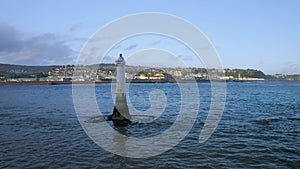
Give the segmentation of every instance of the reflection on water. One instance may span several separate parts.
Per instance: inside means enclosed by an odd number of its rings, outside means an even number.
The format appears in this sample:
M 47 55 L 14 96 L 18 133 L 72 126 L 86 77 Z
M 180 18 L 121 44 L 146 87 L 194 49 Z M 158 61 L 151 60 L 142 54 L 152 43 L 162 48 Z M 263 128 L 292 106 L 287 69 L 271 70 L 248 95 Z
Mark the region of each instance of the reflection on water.
M 123 153 L 125 157 L 127 153 L 126 146 L 127 137 L 124 136 L 128 136 L 128 132 L 127 127 L 123 126 L 115 126 L 115 128 L 113 128 L 121 134 L 117 134 L 117 132 L 114 133 L 113 143 L 111 144 L 114 144 L 114 148 L 118 150 L 116 151 L 122 152 L 123 152 Z
M 209 109 L 210 99 L 210 84 L 199 84 L 200 96 L 201 103 L 198 118 L 189 134 L 174 148 L 160 155 L 145 159 L 127 158 L 112 154 L 97 146 L 85 133 L 78 121 L 73 105 L 71 91 L 71 86 L 0 86 L 0 147 L 0 168 L 7 168 L 45 168 L 49 167 L 54 168 L 64 167 L 69 168 L 202 168 L 290 168 L 300 168 L 299 162 L 300 154 L 300 83 L 273 82 L 271 83 L 228 83 L 226 108 L 217 129 L 207 142 L 200 144 L 198 138 Z M 166 91 L 168 95 L 172 97 L 171 103 L 167 105 L 166 110 L 160 117 L 149 123 L 144 123 L 152 118 L 137 115 L 135 123 L 126 127 L 116 128 L 116 132 L 129 136 L 141 138 L 157 135 L 170 127 L 178 114 L 177 95 L 174 91 L 175 86 L 171 84 L 136 84 L 130 87 L 130 98 L 133 106 L 142 111 L 149 109 L 150 105 L 149 100 L 136 93 L 148 92 L 156 88 Z M 105 117 L 111 113 L 113 106 L 113 99 L 109 95 L 110 85 L 96 85 L 98 104 Z M 125 145 L 129 143 L 126 138 L 113 132 L 111 144 L 114 148 L 119 149 L 126 153 Z M 99 125 L 107 123 L 102 117 L 90 117 L 90 121 L 85 121 L 93 125 Z M 101 134 L 102 130 L 94 134 Z

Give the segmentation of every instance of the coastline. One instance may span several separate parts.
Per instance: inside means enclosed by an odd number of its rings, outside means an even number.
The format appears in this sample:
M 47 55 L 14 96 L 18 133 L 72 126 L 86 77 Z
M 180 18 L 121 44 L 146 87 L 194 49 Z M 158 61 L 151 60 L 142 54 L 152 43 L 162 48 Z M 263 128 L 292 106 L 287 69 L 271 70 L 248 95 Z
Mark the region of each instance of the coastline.
M 69 81 L 24 81 L 20 82 L 16 81 L 1 81 L 0 84 L 0 86 L 9 85 L 61 85 L 80 84 L 102 84 L 115 83 L 112 81 L 73 81 L 75 82 Z M 176 83 L 176 81 L 156 80 L 137 80 L 139 81 L 132 79 L 134 80 L 129 80 L 125 82 L 130 83 Z M 228 82 L 240 83 L 245 82 L 300 82 L 300 81 L 294 80 L 273 80 L 255 81 L 251 81 L 243 80 L 237 81 L 239 80 L 236 80 L 232 81 L 225 81 Z M 195 82 L 200 83 L 210 83 L 210 80 L 198 80 Z M 177 82 L 180 83 L 188 83 L 193 82 L 195 81 L 187 80 L 185 81 L 181 80 Z M 215 81 L 213 82 L 217 82 L 219 81 Z

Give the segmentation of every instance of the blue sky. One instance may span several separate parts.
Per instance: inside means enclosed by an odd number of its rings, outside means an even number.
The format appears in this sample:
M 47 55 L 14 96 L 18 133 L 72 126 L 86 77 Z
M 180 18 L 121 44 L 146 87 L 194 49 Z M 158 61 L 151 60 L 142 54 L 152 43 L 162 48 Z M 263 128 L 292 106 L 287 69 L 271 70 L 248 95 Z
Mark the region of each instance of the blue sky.
M 136 1 L 132 0 L 118 1 L 89 1 L 75 0 L 71 1 L 49 0 L 28 0 L 24 1 L 18 0 L 0 0 L 0 62 L 4 63 L 38 65 L 57 64 L 68 64 L 74 62 L 85 42 L 93 33 L 106 24 L 123 16 L 143 12 L 161 12 L 175 15 L 188 21 L 198 27 L 210 40 L 216 48 L 222 63 L 225 68 L 250 68 L 259 69 L 268 74 L 281 73 L 300 73 L 300 9 L 300 1 L 296 0 L 234 0 L 186 1 L 166 0 Z M 125 46 L 121 50 L 130 49 Z

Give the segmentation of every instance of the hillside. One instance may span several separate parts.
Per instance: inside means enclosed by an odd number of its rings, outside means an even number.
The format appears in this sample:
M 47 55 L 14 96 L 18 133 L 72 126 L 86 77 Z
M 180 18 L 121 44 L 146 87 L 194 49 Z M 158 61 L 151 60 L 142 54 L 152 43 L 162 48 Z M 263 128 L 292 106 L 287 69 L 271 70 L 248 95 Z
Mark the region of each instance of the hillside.
M 160 72 L 160 73 L 165 71 L 169 73 L 173 76 L 182 79 L 189 79 L 194 77 L 200 80 L 208 80 L 208 71 L 218 73 L 222 72 L 225 73 L 225 76 L 232 80 L 232 79 L 249 78 L 261 78 L 267 80 L 279 80 L 300 81 L 300 75 L 283 75 L 279 74 L 273 75 L 265 75 L 262 71 L 253 69 L 229 69 L 219 70 L 215 69 L 195 68 L 162 68 L 163 70 L 148 67 L 140 66 L 126 66 L 126 70 L 127 74 L 132 78 L 141 73 L 148 74 Z M 52 76 L 50 77 L 72 76 L 74 69 L 74 65 L 61 65 L 39 66 L 16 65 L 10 64 L 0 64 L 0 79 L 3 80 L 11 78 L 26 78 L 31 77 L 36 78 L 45 77 Z M 102 79 L 112 78 L 115 74 L 115 64 L 94 64 L 92 65 L 84 66 L 89 72 L 93 69 L 97 69 L 97 73 L 93 72 L 94 73 L 90 72 L 93 77 L 104 78 Z
M 22 65 L 4 64 L 0 64 L 0 76 L 11 77 L 34 76 L 42 72 L 47 72 L 59 67 L 61 66 L 50 65 L 52 66 L 30 66 Z

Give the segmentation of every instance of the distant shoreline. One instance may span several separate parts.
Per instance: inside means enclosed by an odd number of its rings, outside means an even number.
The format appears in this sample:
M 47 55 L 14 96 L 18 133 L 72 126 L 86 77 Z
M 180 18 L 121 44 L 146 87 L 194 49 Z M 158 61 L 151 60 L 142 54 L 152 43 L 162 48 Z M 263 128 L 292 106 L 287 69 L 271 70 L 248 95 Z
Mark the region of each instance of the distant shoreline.
M 109 82 L 101 81 L 103 82 L 99 81 L 74 81 L 76 82 L 68 81 L 26 81 L 20 82 L 12 81 L 9 81 L 5 82 L 0 82 L 0 86 L 7 85 L 60 85 L 79 84 L 106 84 L 113 83 L 115 82 L 107 81 Z M 236 81 L 225 81 L 228 82 L 233 82 L 237 83 L 246 82 L 300 82 L 300 81 L 292 80 L 273 80 L 255 81 L 242 81 L 244 80 L 239 81 L 235 80 Z M 176 83 L 176 81 L 170 81 L 172 82 L 166 81 L 127 81 L 127 83 Z M 203 80 L 201 81 L 197 81 L 197 83 L 208 83 L 211 81 L 207 80 Z M 194 81 L 177 81 L 180 83 L 187 83 L 192 82 Z M 219 81 L 214 81 L 217 82 Z

